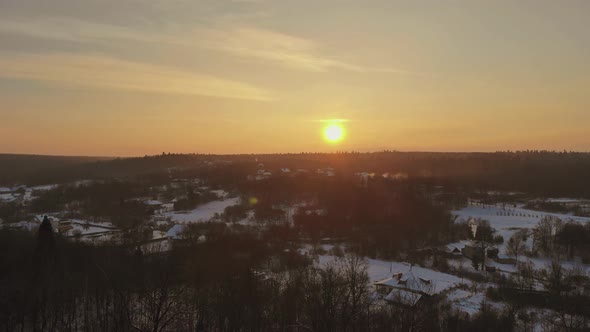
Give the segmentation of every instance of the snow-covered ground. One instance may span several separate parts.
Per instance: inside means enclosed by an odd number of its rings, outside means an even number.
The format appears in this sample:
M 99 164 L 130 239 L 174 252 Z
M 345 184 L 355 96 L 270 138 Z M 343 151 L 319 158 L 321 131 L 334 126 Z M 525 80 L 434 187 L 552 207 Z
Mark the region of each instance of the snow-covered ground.
M 486 297 L 482 292 L 473 292 L 462 289 L 455 289 L 448 293 L 447 299 L 451 304 L 453 308 L 459 311 L 464 312 L 470 315 L 476 314 L 480 310 L 482 301 L 484 301 Z
M 58 187 L 58 184 L 50 184 L 46 185 L 29 187 L 20 186 L 11 188 L 7 187 L 0 187 L 0 202 L 11 202 L 16 200 L 21 199 L 26 202 L 30 201 L 34 198 L 33 193 L 36 192 L 40 192 L 52 190 Z M 24 190 L 24 194 L 17 191 L 21 191 Z
M 570 215 L 537 211 L 520 208 L 506 207 L 506 209 L 499 205 L 495 206 L 488 205 L 484 206 L 478 205 L 471 205 L 463 209 L 451 212 L 458 217 L 457 221 L 466 221 L 472 218 L 479 218 L 489 221 L 492 228 L 496 229 L 496 234 L 502 235 L 505 242 L 497 246 L 501 254 L 505 254 L 506 245 L 511 236 L 519 229 L 533 229 L 544 216 L 551 216 L 556 217 L 565 222 L 570 221 L 585 223 L 590 222 L 590 218 Z M 551 260 L 547 258 L 530 258 L 536 269 L 544 268 Z M 517 271 L 514 265 L 500 264 L 495 262 L 489 261 L 490 265 L 495 266 L 504 271 L 511 272 Z M 581 265 L 575 262 L 567 262 L 565 261 L 561 263 L 567 268 L 571 268 L 575 266 L 580 266 L 588 272 L 590 272 L 590 265 Z M 451 245 L 461 248 L 470 241 L 462 241 Z M 532 243 L 532 236 L 528 237 L 527 246 L 530 250 Z M 525 261 L 529 258 L 521 256 L 519 261 Z
M 0 201 L 7 202 L 11 202 L 15 200 L 20 196 L 10 193 L 1 193 L 0 196 Z
M 186 223 L 205 222 L 210 220 L 217 214 L 222 214 L 226 207 L 232 206 L 236 205 L 240 203 L 240 198 L 230 198 L 222 200 L 210 202 L 202 205 L 193 210 L 184 212 L 168 212 L 161 215 L 169 218 L 170 217 L 173 222 L 178 223 Z
M 486 298 L 486 291 L 488 287 L 493 287 L 493 284 L 486 284 L 475 290 L 473 289 L 456 288 L 449 291 L 447 295 L 447 299 L 451 305 L 453 309 L 472 315 L 476 314 L 481 308 L 482 302 L 497 310 L 501 310 L 503 306 L 503 303 L 493 302 Z
M 227 197 L 229 193 L 223 190 L 211 190 L 211 194 L 212 193 L 216 195 L 220 198 L 225 198 Z

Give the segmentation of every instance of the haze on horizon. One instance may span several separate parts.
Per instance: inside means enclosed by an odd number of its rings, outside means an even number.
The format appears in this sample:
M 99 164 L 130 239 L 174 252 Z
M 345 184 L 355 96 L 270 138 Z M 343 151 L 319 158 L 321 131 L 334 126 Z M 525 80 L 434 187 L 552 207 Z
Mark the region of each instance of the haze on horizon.
M 556 1 L 546 0 L 359 1 L 185 0 L 108 0 L 94 1 L 56 0 L 43 2 L 27 0 L 0 0 L 0 153 L 130 156 L 167 152 L 246 153 L 390 149 L 441 151 L 490 151 L 516 149 L 590 150 L 590 95 L 587 90 L 590 85 L 590 2 L 581 0 Z M 344 128 L 343 139 L 325 141 L 323 131 L 332 118 Z

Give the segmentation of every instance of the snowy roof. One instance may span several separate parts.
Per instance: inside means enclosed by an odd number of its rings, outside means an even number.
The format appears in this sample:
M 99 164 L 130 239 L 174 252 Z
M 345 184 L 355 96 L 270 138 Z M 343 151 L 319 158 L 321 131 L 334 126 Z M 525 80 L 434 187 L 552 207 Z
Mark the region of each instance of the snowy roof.
M 58 187 L 60 185 L 56 184 L 51 184 L 47 185 L 43 185 L 30 187 L 31 190 L 38 191 L 47 191 L 52 190 Z
M 184 231 L 184 226 L 182 225 L 177 224 L 167 231 L 166 236 L 174 239 L 178 239 L 180 238 L 180 234 Z
M 8 193 L 12 191 L 10 188 L 6 187 L 0 187 L 0 193 Z
M 451 253 L 456 252 L 458 251 L 460 254 L 460 250 L 457 246 L 453 245 L 447 245 L 446 248 L 447 252 Z
M 145 203 L 144 204 L 152 206 L 161 205 L 162 205 L 162 202 L 161 202 L 157 200 L 147 200 L 143 202 Z
M 405 273 L 400 272 L 393 275 L 393 277 L 382 280 L 375 283 L 375 285 L 381 285 L 400 289 L 404 289 L 412 292 L 416 292 L 428 294 L 432 294 L 432 281 L 426 278 L 416 277 L 411 270 Z
M 419 302 L 423 295 L 401 289 L 393 289 L 384 299 L 387 301 L 394 302 L 409 306 L 414 306 Z

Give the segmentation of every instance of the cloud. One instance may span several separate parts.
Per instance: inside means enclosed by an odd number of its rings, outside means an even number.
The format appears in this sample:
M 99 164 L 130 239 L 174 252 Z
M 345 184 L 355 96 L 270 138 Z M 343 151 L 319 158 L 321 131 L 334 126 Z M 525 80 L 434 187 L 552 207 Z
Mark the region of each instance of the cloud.
M 155 28 L 147 26 L 141 27 L 99 23 L 65 17 L 20 17 L 1 17 L 0 22 L 0 32 L 46 39 L 67 41 L 90 44 L 106 44 L 114 42 L 128 42 L 147 43 L 156 45 L 173 44 L 191 48 L 203 48 L 225 53 L 237 57 L 272 63 L 293 69 L 316 72 L 324 72 L 335 69 L 363 73 L 369 72 L 414 75 L 415 73 L 399 69 L 367 66 L 352 63 L 324 53 L 321 49 L 321 44 L 311 40 L 271 30 L 247 26 L 236 26 L 223 20 L 219 28 L 193 23 L 188 26 L 169 24 Z
M 205 75 L 201 75 L 180 70 L 175 68 L 143 63 L 134 62 L 98 55 L 49 54 L 51 55 L 20 55 L 8 57 L 0 57 L 0 77 L 60 83 L 66 85 L 96 87 L 147 92 L 194 95 L 264 101 L 275 99 L 269 91 L 240 82 Z
M 7 33 L 15 34 L 45 39 L 50 39 L 86 43 L 119 40 L 124 41 L 147 42 L 172 43 L 183 43 L 183 40 L 177 38 L 170 34 L 164 34 L 153 32 L 141 31 L 135 28 L 118 25 L 98 23 L 70 18 L 59 17 L 13 18 L 2 17 L 0 20 L 0 31 Z
M 318 72 L 324 72 L 330 69 L 337 69 L 358 72 L 377 72 L 407 74 L 413 74 L 402 70 L 364 66 L 351 63 L 321 54 L 319 45 L 314 41 L 270 30 L 248 27 L 244 27 L 231 30 L 217 31 L 209 30 L 209 36 L 204 36 L 205 46 L 237 56 L 271 62 L 292 68 Z

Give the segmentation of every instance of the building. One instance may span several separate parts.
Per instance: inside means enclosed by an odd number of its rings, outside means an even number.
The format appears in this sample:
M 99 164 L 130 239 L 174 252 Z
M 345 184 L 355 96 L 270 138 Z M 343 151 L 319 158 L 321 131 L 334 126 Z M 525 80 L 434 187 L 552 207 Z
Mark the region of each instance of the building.
M 471 259 L 471 260 L 475 259 L 479 259 L 482 260 L 483 258 L 481 252 L 481 250 L 474 245 L 470 244 L 466 245 L 465 246 L 465 247 L 461 249 L 461 253 L 467 258 Z
M 434 286 L 431 280 L 415 276 L 411 269 L 409 271 L 403 274 L 402 272 L 396 273 L 391 277 L 374 283 L 376 291 L 382 298 L 382 299 L 391 304 L 413 307 L 417 305 L 426 298 L 429 298 L 435 295 Z
M 449 245 L 447 246 L 443 246 L 438 248 L 438 252 L 446 257 L 450 259 L 461 258 L 463 257 L 463 254 L 460 249 L 455 246 Z
M 498 254 L 496 258 L 496 262 L 502 264 L 516 264 L 517 262 L 516 258 L 503 254 Z
M 163 203 L 157 200 L 147 200 L 142 203 L 147 207 L 149 213 L 154 214 L 160 214 L 173 211 L 174 209 L 174 203 Z

